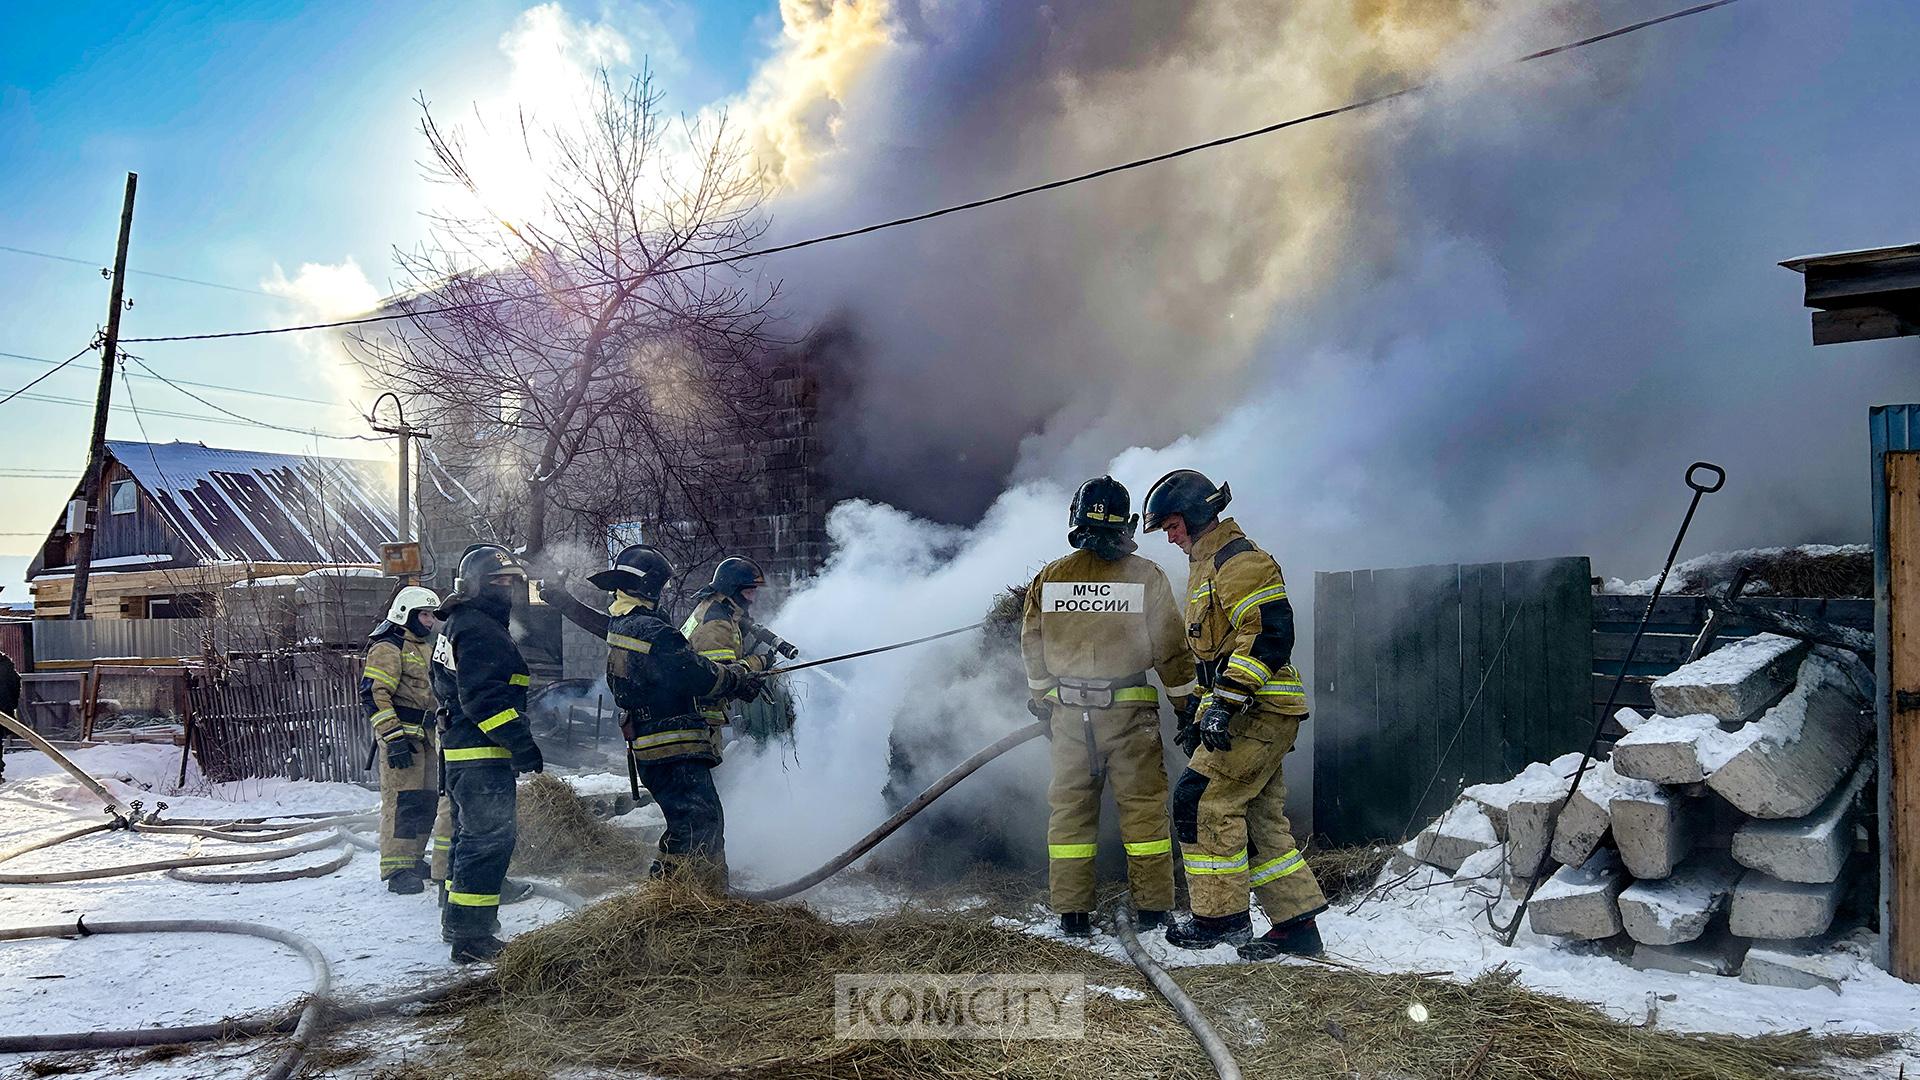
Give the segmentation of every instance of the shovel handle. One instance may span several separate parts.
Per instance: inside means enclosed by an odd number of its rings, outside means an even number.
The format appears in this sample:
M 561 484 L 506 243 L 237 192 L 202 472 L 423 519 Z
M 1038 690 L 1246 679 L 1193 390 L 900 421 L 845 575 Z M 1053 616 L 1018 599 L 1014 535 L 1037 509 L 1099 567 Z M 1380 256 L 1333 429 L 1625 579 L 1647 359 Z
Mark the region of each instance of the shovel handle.
M 1701 494 L 1715 493 L 1723 487 L 1726 479 L 1726 472 L 1719 466 L 1710 462 L 1700 461 L 1692 464 L 1686 474 L 1686 484 L 1695 491 Z M 1704 470 L 1711 473 L 1714 479 L 1709 483 L 1703 483 L 1695 479 L 1696 474 Z

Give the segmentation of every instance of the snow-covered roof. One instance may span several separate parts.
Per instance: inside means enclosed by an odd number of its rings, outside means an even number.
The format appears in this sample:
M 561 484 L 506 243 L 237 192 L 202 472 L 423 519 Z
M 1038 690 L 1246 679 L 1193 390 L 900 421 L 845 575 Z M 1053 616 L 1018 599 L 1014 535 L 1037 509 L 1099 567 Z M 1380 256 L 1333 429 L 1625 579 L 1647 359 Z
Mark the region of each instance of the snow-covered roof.
M 378 563 L 381 544 L 397 535 L 392 484 L 383 465 L 375 462 L 224 449 L 180 441 L 162 444 L 109 439 L 109 453 L 132 474 L 184 543 L 205 561 L 227 560 L 298 563 Z

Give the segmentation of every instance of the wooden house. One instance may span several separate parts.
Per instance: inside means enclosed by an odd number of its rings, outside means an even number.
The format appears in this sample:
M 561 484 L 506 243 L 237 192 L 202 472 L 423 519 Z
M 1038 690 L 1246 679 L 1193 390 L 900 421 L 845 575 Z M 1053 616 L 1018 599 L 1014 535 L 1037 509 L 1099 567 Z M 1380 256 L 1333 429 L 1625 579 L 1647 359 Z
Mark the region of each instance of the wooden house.
M 299 574 L 328 567 L 378 567 L 381 544 L 397 537 L 390 465 L 375 462 L 222 449 L 189 442 L 153 443 L 109 440 L 87 597 L 91 619 L 207 618 L 217 613 L 219 589 L 237 582 Z M 69 616 L 76 539 L 63 521 L 56 523 L 27 571 L 37 619 L 63 619 Z

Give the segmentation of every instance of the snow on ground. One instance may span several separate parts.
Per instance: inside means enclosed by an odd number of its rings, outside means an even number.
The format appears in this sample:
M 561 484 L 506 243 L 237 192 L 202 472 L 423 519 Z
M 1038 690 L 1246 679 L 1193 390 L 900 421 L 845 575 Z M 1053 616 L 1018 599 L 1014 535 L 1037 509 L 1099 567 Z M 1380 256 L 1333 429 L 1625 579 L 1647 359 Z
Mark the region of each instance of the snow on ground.
M 332 963 L 335 993 L 346 999 L 381 997 L 453 980 L 461 970 L 449 961 L 433 894 L 394 896 L 379 881 L 376 855 L 359 850 L 345 867 L 325 877 L 264 884 L 199 884 L 176 881 L 157 873 L 97 881 L 0 887 L 0 926 L 153 918 L 242 920 L 286 929 L 312 939 Z M 311 979 L 304 960 L 277 944 L 233 935 L 115 935 L 0 943 L 0 1032 L 12 1034 L 201 1023 L 280 1008 L 306 992 Z M 355 785 L 278 780 L 212 784 L 190 773 L 185 794 L 175 790 L 180 752 L 164 745 L 131 745 L 78 750 L 70 756 L 123 800 L 141 799 L 149 810 L 164 800 L 166 818 L 231 818 L 376 809 L 378 795 Z M 0 785 L 0 849 L 103 819 L 98 799 L 38 752 L 7 753 L 5 783 Z M 63 870 L 269 846 L 114 831 L 12 859 L 7 872 Z M 170 1062 L 134 1063 L 132 1058 L 114 1059 L 98 1074 L 154 1080 L 178 1076 L 238 1074 L 209 1064 L 235 1052 L 231 1047 Z M 503 935 L 510 937 L 566 914 L 560 904 L 536 898 L 501 909 Z M 331 849 L 270 864 L 274 868 L 309 865 L 339 854 Z M 8 1071 L 32 1055 L 0 1055 L 0 1072 Z
M 1817 1033 L 1890 1033 L 1906 1037 L 1907 1049 L 1894 1059 L 1920 1066 L 1920 987 L 1900 982 L 1871 964 L 1868 942 L 1848 941 L 1849 971 L 1841 992 L 1757 986 L 1728 977 L 1638 971 L 1593 947 L 1575 946 L 1522 929 L 1512 948 L 1503 947 L 1488 928 L 1481 894 L 1499 891 L 1499 882 L 1453 882 L 1438 868 L 1425 868 L 1395 890 L 1377 889 L 1378 899 L 1336 907 L 1318 918 L 1329 958 L 1379 972 L 1420 972 L 1465 982 L 1504 964 L 1518 972 L 1520 983 L 1532 989 L 1595 1005 L 1610 1016 L 1629 1023 L 1644 1023 L 1653 1002 L 1659 1028 L 1684 1032 L 1721 1032 L 1744 1035 L 1809 1029 Z M 1117 939 L 1103 932 L 1089 942 L 1062 937 L 1052 914 L 1038 908 L 1024 919 L 996 919 L 997 924 L 1045 938 L 1064 940 L 1125 963 L 1126 955 Z M 1157 931 L 1140 936 L 1150 955 L 1164 967 L 1245 963 L 1227 945 L 1197 952 L 1170 946 Z M 1503 894 L 1495 918 L 1509 920 L 1515 903 Z M 1267 923 L 1255 907 L 1255 932 L 1265 932 Z M 1307 960 L 1278 961 L 1318 966 Z

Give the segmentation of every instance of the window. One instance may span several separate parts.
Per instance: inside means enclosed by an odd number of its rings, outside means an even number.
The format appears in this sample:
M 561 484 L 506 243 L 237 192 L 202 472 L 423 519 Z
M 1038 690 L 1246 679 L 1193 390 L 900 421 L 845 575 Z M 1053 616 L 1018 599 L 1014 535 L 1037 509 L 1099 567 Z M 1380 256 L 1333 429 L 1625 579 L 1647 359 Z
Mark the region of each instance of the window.
M 137 507 L 137 491 L 136 482 L 132 480 L 119 480 L 110 484 L 110 510 L 113 515 L 135 513 Z

